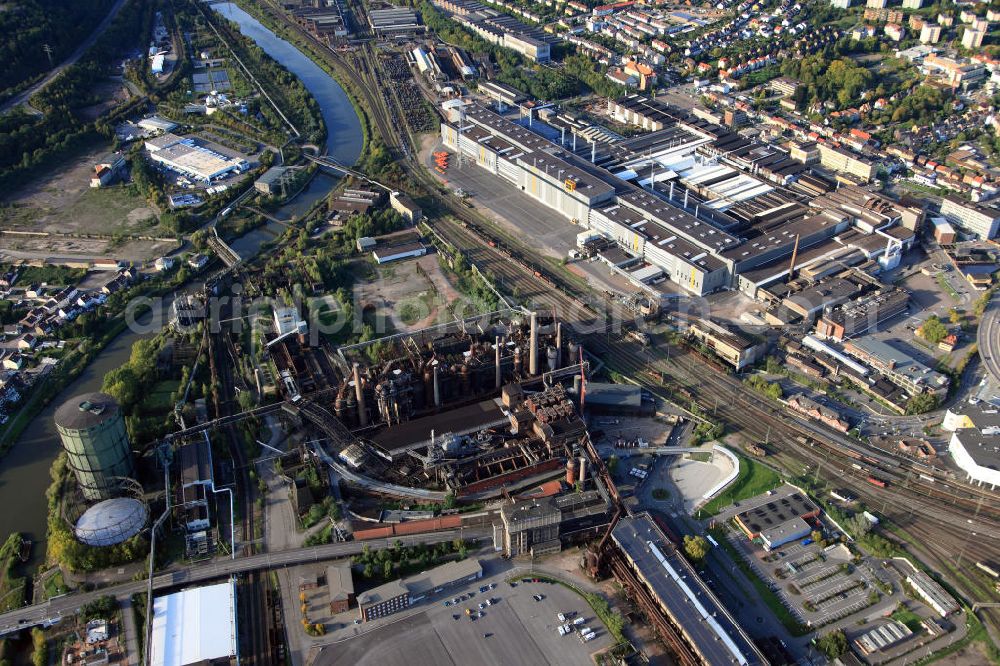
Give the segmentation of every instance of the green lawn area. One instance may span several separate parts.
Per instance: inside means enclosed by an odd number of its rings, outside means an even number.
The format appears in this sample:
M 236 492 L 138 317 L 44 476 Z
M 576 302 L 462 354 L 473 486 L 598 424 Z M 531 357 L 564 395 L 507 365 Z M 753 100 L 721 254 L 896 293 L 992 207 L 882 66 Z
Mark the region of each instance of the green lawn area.
M 66 585 L 61 571 L 59 571 L 45 579 L 44 588 L 45 598 L 48 599 L 58 595 L 66 593 L 68 589 Z
M 6 612 L 20 607 L 24 602 L 28 580 L 24 577 L 15 576 L 14 569 L 19 562 L 18 557 L 22 539 L 20 534 L 15 533 L 9 536 L 0 549 L 0 612 Z
M 180 385 L 180 380 L 163 380 L 156 383 L 144 401 L 144 408 L 155 411 L 165 411 L 173 408 L 172 395 L 176 392 Z
M 780 485 L 782 481 L 778 473 L 763 465 L 749 458 L 737 454 L 740 466 L 739 474 L 733 483 L 699 510 L 699 517 L 705 514 L 714 515 L 735 502 L 759 495 Z
M 921 618 L 916 614 L 909 610 L 904 608 L 901 608 L 892 613 L 891 618 L 907 626 L 912 632 L 917 633 L 921 631 Z
M 85 275 L 87 271 L 80 269 L 74 269 L 62 266 L 48 265 L 44 266 L 21 266 L 17 284 L 24 287 L 36 283 L 46 283 L 54 285 L 73 285 L 80 281 Z M 1 268 L 5 271 L 9 269 L 9 265 L 4 264 Z
M 939 273 L 936 277 L 937 282 L 940 288 L 944 291 L 948 293 L 952 298 L 957 300 L 960 299 L 960 296 L 950 284 L 947 280 L 944 275 Z

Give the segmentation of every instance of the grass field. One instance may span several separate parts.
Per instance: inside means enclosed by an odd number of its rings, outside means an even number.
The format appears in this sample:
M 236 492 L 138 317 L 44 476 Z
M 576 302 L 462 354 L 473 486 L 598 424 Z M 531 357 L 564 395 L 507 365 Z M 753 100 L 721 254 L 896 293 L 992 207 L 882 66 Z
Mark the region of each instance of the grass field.
M 15 533 L 9 536 L 0 549 L 0 612 L 6 612 L 20 607 L 25 600 L 26 587 L 28 582 L 26 578 L 14 576 L 14 568 L 19 563 L 18 556 L 22 539 L 20 534 Z
M 699 515 L 714 515 L 735 502 L 759 495 L 780 485 L 782 480 L 779 475 L 769 468 L 745 456 L 737 455 L 740 463 L 740 470 L 736 479 L 725 490 L 703 506 L 699 511 Z
M 176 392 L 180 385 L 180 380 L 163 380 L 156 383 L 144 401 L 144 407 L 149 410 L 156 411 L 165 411 L 173 408 L 172 395 Z

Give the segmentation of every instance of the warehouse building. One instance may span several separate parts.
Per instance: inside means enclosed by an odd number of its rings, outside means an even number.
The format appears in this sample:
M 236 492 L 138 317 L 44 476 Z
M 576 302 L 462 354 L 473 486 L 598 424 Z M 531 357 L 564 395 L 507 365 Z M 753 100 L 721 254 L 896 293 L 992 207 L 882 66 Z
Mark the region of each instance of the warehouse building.
M 236 607 L 236 582 L 233 578 L 229 582 L 186 590 L 154 599 L 151 626 L 150 665 L 155 666 L 179 666 L 238 663 L 238 631 Z
M 813 502 L 800 493 L 797 492 L 737 514 L 735 521 L 751 541 L 759 538 L 768 551 L 790 542 L 808 536 L 813 529 L 807 521 L 819 516 L 820 510 Z
M 378 247 L 371 253 L 377 264 L 383 264 L 404 259 L 422 256 L 427 253 L 427 248 L 419 240 L 393 245 L 388 245 Z
M 455 20 L 489 42 L 516 51 L 533 62 L 548 63 L 551 58 L 551 44 L 560 41 L 555 37 L 539 29 L 528 26 L 508 15 L 502 14 L 485 18 L 456 16 Z
M 915 569 L 907 576 L 906 581 L 920 597 L 942 617 L 946 617 L 961 610 L 959 605 L 943 588 L 926 573 Z
M 194 139 L 168 133 L 144 141 L 150 159 L 173 171 L 206 183 L 234 173 L 240 173 L 250 168 L 249 163 L 244 159 L 229 157 L 198 144 Z
M 634 266 L 641 271 L 636 277 L 642 283 L 667 277 L 687 293 L 701 296 L 732 286 L 755 298 L 761 288 L 787 277 L 793 268 L 788 258 L 796 254 L 795 270 L 827 264 L 826 274 L 834 272 L 833 258 L 842 263 L 840 269 L 875 259 L 889 268 L 906 246 L 913 243 L 923 212 L 857 188 L 821 188 L 816 192 L 828 195 L 810 203 L 807 199 L 817 194 L 795 194 L 781 186 L 802 178 L 804 166 L 780 149 L 749 140 L 720 125 L 696 117 L 679 108 L 634 94 L 609 102 L 609 111 L 618 120 L 650 129 L 652 133 L 614 141 L 578 140 L 578 134 L 552 113 L 530 114 L 526 127 L 472 103 L 440 126 L 444 144 L 571 221 L 598 233 L 603 240 L 615 242 L 621 251 L 602 255 L 629 278 Z M 515 91 L 486 89 L 490 98 L 511 101 Z
M 392 7 L 387 9 L 373 9 L 368 11 L 369 24 L 373 33 L 379 37 L 387 37 L 391 38 L 412 35 L 423 30 L 416 13 L 413 9 L 406 7 Z
M 326 581 L 331 615 L 347 611 L 355 600 L 355 591 L 350 560 L 345 560 L 329 566 L 326 570 Z
M 820 164 L 828 169 L 852 175 L 865 182 L 871 181 L 876 176 L 877 165 L 870 159 L 843 148 L 836 147 L 826 144 L 817 144 L 820 156 Z
M 980 485 L 988 485 L 994 489 L 1000 487 L 1000 416 L 994 406 L 988 403 L 978 403 L 974 405 L 962 402 L 949 408 L 942 423 L 942 428 L 953 433 L 949 445 L 949 450 L 955 463 L 967 474 L 967 479 Z
M 617 550 L 642 584 L 643 593 L 648 594 L 663 614 L 704 663 L 713 665 L 736 664 L 743 666 L 758 666 L 768 663 L 736 621 L 708 588 L 693 568 L 675 548 L 648 513 L 622 518 L 612 532 L 612 538 Z
M 765 355 L 767 350 L 767 343 L 707 319 L 697 319 L 690 322 L 687 331 L 690 336 L 707 347 L 723 360 L 731 365 L 738 371 L 754 363 Z
M 891 382 L 913 395 L 925 392 L 940 396 L 946 393 L 950 382 L 948 376 L 931 369 L 897 347 L 870 336 L 852 340 L 845 344 L 845 351 L 880 372 Z
M 816 325 L 817 335 L 839 342 L 845 339 L 863 335 L 870 331 L 875 330 L 885 322 L 905 312 L 909 302 L 909 293 L 904 290 L 896 288 L 888 288 L 826 311 Z
M 578 493 L 569 493 L 556 497 L 536 498 L 506 504 L 501 507 L 501 522 L 494 525 L 494 538 L 496 543 L 501 544 L 505 555 L 509 557 L 530 556 L 534 557 L 561 551 L 563 546 L 597 536 L 597 531 L 608 523 L 610 506 L 606 498 L 598 491 L 592 490 Z
M 489 81 L 479 81 L 478 86 L 479 92 L 496 101 L 509 107 L 512 107 L 527 99 L 526 95 L 515 88 L 499 82 Z
M 482 567 L 478 560 L 473 558 L 446 564 L 405 579 L 392 581 L 362 593 L 357 598 L 361 620 L 367 622 L 399 612 L 424 599 L 444 592 L 452 588 L 469 583 L 482 577 Z

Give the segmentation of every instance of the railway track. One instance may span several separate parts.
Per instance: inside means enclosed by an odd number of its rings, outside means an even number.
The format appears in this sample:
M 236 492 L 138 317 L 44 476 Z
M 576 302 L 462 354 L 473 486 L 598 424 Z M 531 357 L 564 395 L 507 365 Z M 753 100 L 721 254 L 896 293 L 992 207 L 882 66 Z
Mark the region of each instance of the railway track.
M 941 564 L 955 556 L 949 548 L 965 537 L 967 558 L 998 559 L 1000 536 L 995 493 L 969 488 L 956 489 L 941 475 L 928 481 L 903 463 L 894 464 L 882 454 L 870 452 L 863 469 L 858 461 L 863 455 L 839 434 L 802 426 L 731 377 L 710 370 L 705 360 L 684 354 L 663 358 L 643 358 L 639 347 L 622 336 L 602 333 L 582 336 L 586 349 L 605 357 L 609 364 L 654 394 L 671 399 L 677 396 L 663 384 L 677 385 L 704 411 L 740 429 L 749 439 L 760 442 L 767 440 L 788 472 L 799 475 L 806 469 L 814 470 L 815 478 L 854 489 L 862 500 L 929 546 L 926 552 Z M 569 313 L 597 314 L 587 303 L 588 295 L 560 276 L 530 269 L 531 251 L 521 247 L 508 250 L 518 256 L 502 253 L 497 237 L 479 215 L 441 194 L 437 180 L 414 160 L 409 137 L 392 95 L 385 92 L 369 45 L 352 55 L 333 52 L 292 21 L 285 20 L 279 8 L 274 13 L 296 32 L 315 46 L 351 85 L 367 109 L 375 134 L 398 159 L 401 167 L 456 221 L 441 217 L 427 222 L 460 250 L 503 290 L 534 307 L 551 307 L 567 322 Z M 891 481 L 888 489 L 877 489 L 865 479 L 874 470 Z M 967 515 L 976 515 L 977 534 L 986 538 L 969 544 Z M 803 436 L 813 443 L 804 445 L 799 441 Z
M 263 575 L 259 572 L 249 572 L 241 578 L 239 600 L 244 609 L 248 627 L 243 637 L 250 643 L 250 651 L 245 660 L 251 665 L 271 663 L 273 645 L 270 640 L 271 632 L 266 630 L 270 615 L 266 605 Z M 249 478 L 249 466 L 245 449 L 235 425 L 231 423 L 222 427 L 233 459 L 236 490 L 239 499 L 242 525 L 241 554 L 245 556 L 254 554 L 254 544 L 256 521 L 254 496 L 255 488 Z M 229 416 L 240 411 L 234 399 L 237 389 L 237 378 L 233 370 L 238 364 L 229 330 L 224 328 L 219 332 L 210 334 L 210 351 L 214 358 L 213 369 L 219 388 L 216 403 L 216 418 Z M 227 320 L 231 313 L 227 305 L 227 311 L 219 314 Z

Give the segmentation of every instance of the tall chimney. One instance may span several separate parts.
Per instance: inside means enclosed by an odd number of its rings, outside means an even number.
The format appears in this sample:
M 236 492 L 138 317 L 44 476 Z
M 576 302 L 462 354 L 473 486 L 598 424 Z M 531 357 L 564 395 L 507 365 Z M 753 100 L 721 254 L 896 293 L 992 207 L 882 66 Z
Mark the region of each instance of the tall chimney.
M 561 127 L 561 134 L 560 145 L 561 147 L 565 146 L 565 127 Z
M 686 210 L 688 206 L 688 200 L 689 190 L 685 188 L 683 203 L 683 208 Z
M 498 335 L 495 339 L 495 388 L 501 388 L 502 380 L 501 357 L 501 339 Z
M 673 199 L 674 189 L 674 181 L 671 181 L 670 186 L 669 195 L 669 199 L 672 200 Z
M 358 363 L 354 363 L 353 368 L 353 373 L 358 409 L 359 423 L 361 427 L 366 427 L 368 423 L 366 408 Z
M 596 142 L 593 141 L 591 142 L 592 146 L 592 154 L 591 159 L 592 163 L 596 163 Z
M 573 152 L 575 153 L 577 148 L 576 144 L 577 136 L 577 135 L 574 131 L 573 136 Z
M 789 267 L 789 280 L 794 279 L 795 264 L 797 257 L 800 235 L 796 235 L 795 241 Z
M 555 343 L 556 349 L 556 369 L 560 368 L 562 364 L 561 362 L 562 346 L 562 335 L 561 322 L 556 322 L 556 339 Z
M 538 326 L 536 312 L 532 312 L 530 320 L 530 337 L 529 360 L 529 375 L 533 376 L 537 375 L 538 370 L 537 366 L 538 342 L 537 330 Z
M 440 407 L 441 403 L 439 380 L 439 368 L 437 364 L 435 364 L 433 370 L 433 381 L 434 403 L 436 407 Z
M 582 485 L 586 480 L 587 463 L 587 459 L 585 456 L 581 456 L 579 460 L 579 476 L 578 480 Z

